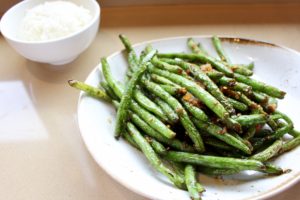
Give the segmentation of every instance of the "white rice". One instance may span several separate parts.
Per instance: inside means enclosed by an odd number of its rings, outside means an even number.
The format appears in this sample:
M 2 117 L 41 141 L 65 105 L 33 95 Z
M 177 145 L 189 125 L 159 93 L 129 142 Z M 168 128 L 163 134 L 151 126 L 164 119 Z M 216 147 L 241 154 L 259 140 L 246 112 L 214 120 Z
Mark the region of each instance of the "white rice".
M 44 41 L 56 39 L 69 35 L 80 30 L 84 27 L 91 21 L 92 17 L 89 10 L 75 4 L 71 2 L 65 1 L 53 1 L 47 2 L 36 6 L 28 10 L 21 24 L 18 36 L 20 39 L 28 41 Z

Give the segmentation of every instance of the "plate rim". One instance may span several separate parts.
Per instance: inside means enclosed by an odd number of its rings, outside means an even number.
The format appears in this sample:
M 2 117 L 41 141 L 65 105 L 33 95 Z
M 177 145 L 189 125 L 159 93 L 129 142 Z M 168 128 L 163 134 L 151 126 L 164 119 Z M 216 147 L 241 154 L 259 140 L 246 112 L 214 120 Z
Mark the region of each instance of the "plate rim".
M 119 178 L 116 174 L 112 173 L 109 169 L 105 168 L 102 163 L 103 161 L 96 159 L 87 143 L 86 139 L 83 133 L 82 126 L 79 119 L 79 112 L 80 104 L 84 95 L 84 91 L 80 91 L 77 104 L 77 121 L 81 137 L 82 137 L 84 144 L 88 151 L 91 156 L 98 166 L 115 181 L 119 184 L 133 192 L 144 197 L 152 199 L 158 199 L 156 196 L 150 195 L 127 184 L 124 180 Z M 276 195 L 290 188 L 296 184 L 300 181 L 300 172 L 285 184 L 281 185 L 275 189 L 269 190 L 261 194 L 256 195 L 249 198 L 243 199 L 241 200 L 262 200 L 267 199 Z M 217 35 L 221 39 L 238 39 L 248 41 L 252 44 L 258 44 L 275 48 L 279 48 L 298 55 L 300 57 L 300 52 L 280 44 L 276 44 L 264 40 L 260 40 L 249 38 L 242 37 L 231 35 Z M 177 36 L 158 38 L 152 39 L 136 43 L 132 45 L 133 48 L 151 43 L 163 41 L 179 39 L 190 38 L 208 39 L 213 37 L 215 35 L 181 35 Z M 93 69 L 86 77 L 84 81 L 86 83 L 89 78 L 98 70 L 102 63 L 98 63 Z M 126 51 L 123 49 L 114 52 L 107 56 L 107 60 L 111 59 L 115 56 Z M 242 45 L 247 45 L 246 43 Z M 187 191 L 182 190 L 183 192 Z

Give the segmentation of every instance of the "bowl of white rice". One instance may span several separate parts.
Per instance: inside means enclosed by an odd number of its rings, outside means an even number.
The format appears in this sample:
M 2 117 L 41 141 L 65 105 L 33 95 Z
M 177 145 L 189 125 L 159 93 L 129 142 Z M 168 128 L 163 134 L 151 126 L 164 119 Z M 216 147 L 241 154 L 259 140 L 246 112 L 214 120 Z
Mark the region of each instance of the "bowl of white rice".
M 0 29 L 2 34 L 11 46 L 20 54 L 26 58 L 33 61 L 55 65 L 62 65 L 71 62 L 77 58 L 83 51 L 87 49 L 94 39 L 98 31 L 100 18 L 100 7 L 96 0 L 24 0 L 9 9 L 3 16 L 0 22 Z

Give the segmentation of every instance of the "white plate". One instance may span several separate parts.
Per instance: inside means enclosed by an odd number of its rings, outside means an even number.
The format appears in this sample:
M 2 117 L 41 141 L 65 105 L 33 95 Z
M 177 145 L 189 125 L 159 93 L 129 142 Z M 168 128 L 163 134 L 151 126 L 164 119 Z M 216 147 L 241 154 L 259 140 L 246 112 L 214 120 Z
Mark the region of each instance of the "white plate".
M 113 135 L 115 115 L 115 111 L 113 107 L 101 101 L 96 100 L 81 93 L 78 108 L 78 114 L 79 124 L 83 139 L 89 151 L 100 166 L 110 175 L 116 180 L 128 188 L 139 194 L 152 199 L 160 199 L 169 200 L 173 199 L 184 200 L 190 199 L 188 193 L 174 187 L 165 178 L 155 171 L 152 168 L 142 154 L 130 146 L 122 140 L 116 141 Z M 300 64 L 300 54 L 290 49 L 262 42 L 241 39 L 239 43 L 233 40 L 228 40 L 224 43 L 224 47 L 234 63 L 244 63 L 255 62 L 255 74 L 257 78 L 282 89 L 287 92 L 286 98 L 279 102 L 279 109 L 289 115 L 294 121 L 296 128 L 299 128 L 300 120 L 299 116 L 300 110 L 299 102 L 300 96 L 299 78 Z M 286 169 L 292 169 L 292 172 L 276 177 L 262 177 L 255 173 L 252 177 L 245 174 L 218 180 L 205 176 L 200 176 L 200 180 L 207 190 L 203 196 L 203 200 L 234 200 L 263 199 L 269 197 L 282 191 L 298 181 L 300 176 L 300 165 L 298 164 L 300 160 L 300 147 L 277 158 L 274 163 Z M 179 37 L 175 38 L 168 38 L 146 42 L 133 46 L 138 53 L 144 48 L 146 44 L 150 43 L 161 52 L 176 52 L 189 51 L 186 44 L 187 37 Z M 117 52 L 108 57 L 114 77 L 122 82 L 127 66 L 126 57 L 124 52 Z M 214 50 L 209 37 L 205 37 L 193 36 L 197 41 L 201 42 L 211 55 L 217 56 Z M 98 68 L 95 68 L 87 78 L 86 83 L 97 86 L 101 78 Z

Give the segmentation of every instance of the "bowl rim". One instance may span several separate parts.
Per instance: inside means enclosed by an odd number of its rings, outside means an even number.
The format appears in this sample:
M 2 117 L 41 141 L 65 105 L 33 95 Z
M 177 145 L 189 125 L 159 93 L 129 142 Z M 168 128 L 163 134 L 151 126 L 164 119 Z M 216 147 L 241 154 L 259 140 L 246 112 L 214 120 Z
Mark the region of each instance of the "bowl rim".
M 93 5 L 96 9 L 95 15 L 91 21 L 81 29 L 65 36 L 54 39 L 42 41 L 28 41 L 19 39 L 15 37 L 11 37 L 11 35 L 6 32 L 4 27 L 3 22 L 6 18 L 8 13 L 11 12 L 18 7 L 19 7 L 31 1 L 32 0 L 25 0 L 16 4 L 7 10 L 3 15 L 0 21 L 0 31 L 5 38 L 16 43 L 29 44 L 46 44 L 55 42 L 59 42 L 73 37 L 80 34 L 88 29 L 94 25 L 94 23 L 99 23 L 98 21 L 100 17 L 101 8 L 99 3 L 95 0 L 89 0 Z M 40 3 L 43 3 L 47 1 L 43 0 L 44 1 Z M 75 2 L 71 1 L 69 2 L 73 2 L 74 3 Z
M 80 91 L 77 101 L 77 119 L 79 131 L 84 144 L 92 158 L 103 171 L 119 184 L 123 186 L 133 192 L 144 197 L 152 199 L 158 199 L 156 195 L 150 194 L 136 188 L 129 184 L 121 178 L 119 178 L 117 174 L 113 173 L 109 169 L 104 167 L 103 160 L 99 160 L 94 154 L 91 148 L 88 143 L 88 140 L 83 132 L 82 126 L 79 120 L 79 115 L 80 105 L 84 95 L 84 91 Z M 279 48 L 291 53 L 296 54 L 300 56 L 300 52 L 291 48 L 285 46 L 281 44 L 274 43 L 264 40 L 244 37 L 242 36 L 221 34 L 217 36 L 220 38 L 229 39 L 235 40 L 233 39 L 239 39 L 251 42 L 248 44 L 259 44 L 276 48 Z M 243 200 L 263 200 L 271 198 L 288 189 L 300 182 L 300 173 L 298 176 L 294 177 L 287 183 L 276 188 L 276 189 L 267 191 L 258 195 L 253 196 Z M 133 48 L 155 42 L 159 42 L 169 40 L 173 40 L 185 38 L 210 38 L 214 36 L 207 34 L 200 35 L 194 34 L 196 35 L 182 35 L 158 38 L 146 40 L 132 44 Z M 98 70 L 102 63 L 99 63 L 92 69 L 86 77 L 84 81 L 86 83 L 94 73 Z M 117 55 L 125 51 L 126 50 L 122 49 L 112 53 L 107 56 L 107 60 L 111 59 Z

